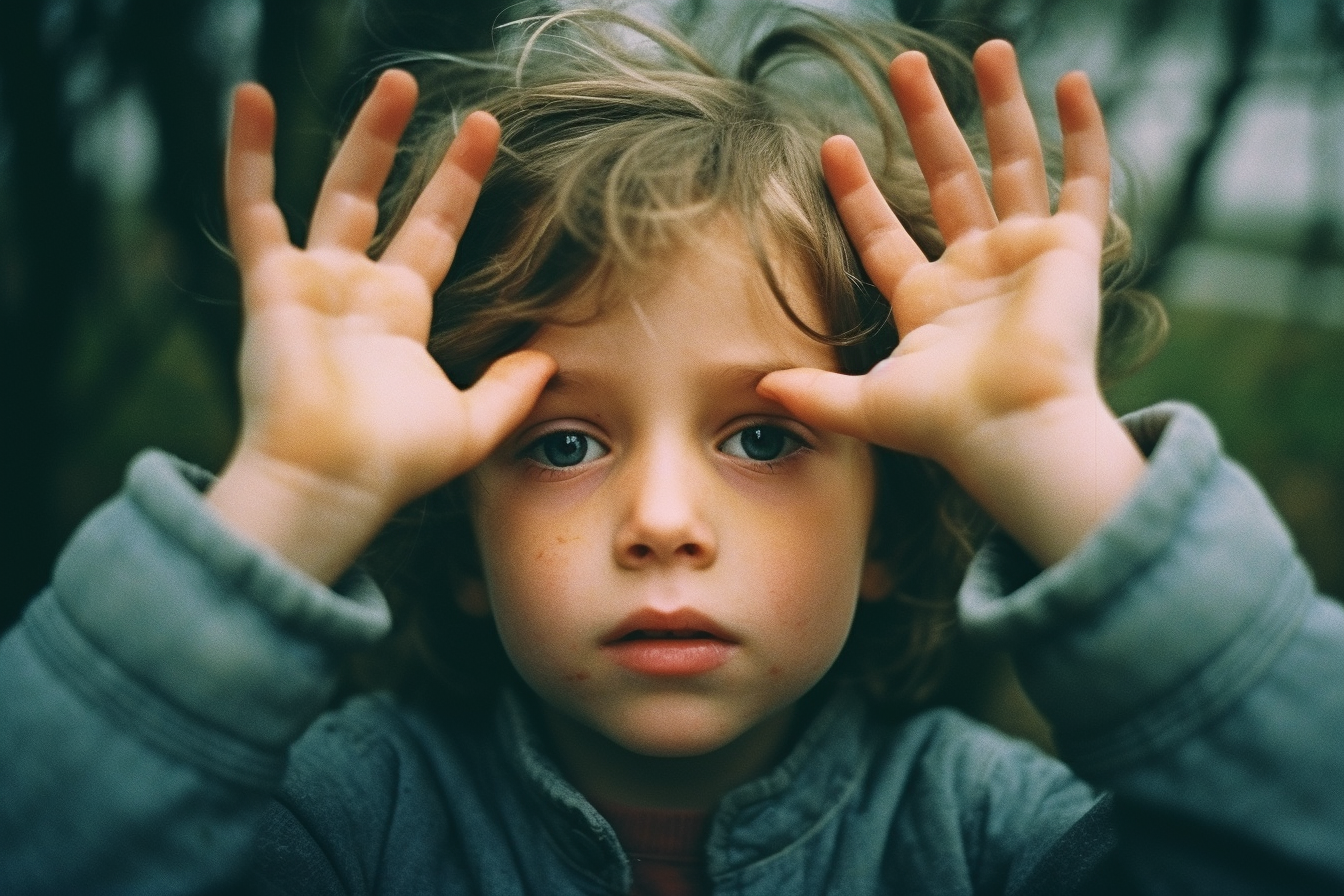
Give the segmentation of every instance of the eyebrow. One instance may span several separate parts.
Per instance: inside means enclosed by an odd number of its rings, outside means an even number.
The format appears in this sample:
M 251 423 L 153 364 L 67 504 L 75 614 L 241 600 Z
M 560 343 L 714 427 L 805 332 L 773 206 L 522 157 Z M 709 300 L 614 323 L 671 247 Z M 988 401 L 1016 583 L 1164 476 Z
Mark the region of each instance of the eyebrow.
M 710 367 L 706 376 L 716 384 L 731 389 L 754 389 L 757 383 L 769 373 L 800 366 L 788 359 L 780 358 L 750 363 L 727 363 Z M 596 388 L 602 385 L 602 376 L 586 370 L 557 371 L 546 384 L 544 392 L 563 393 L 590 388 Z

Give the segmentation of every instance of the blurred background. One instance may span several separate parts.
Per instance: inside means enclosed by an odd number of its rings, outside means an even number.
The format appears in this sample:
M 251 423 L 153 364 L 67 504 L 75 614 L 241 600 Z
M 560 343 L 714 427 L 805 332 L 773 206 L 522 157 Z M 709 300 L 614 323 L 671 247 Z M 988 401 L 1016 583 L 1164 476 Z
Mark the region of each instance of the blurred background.
M 2 630 L 48 578 L 55 553 L 85 513 L 116 490 L 129 457 L 152 444 L 214 470 L 224 462 L 238 420 L 233 368 L 239 329 L 236 276 L 215 240 L 224 233 L 218 175 L 229 86 L 247 77 L 262 81 L 278 99 L 278 198 L 299 240 L 337 127 L 363 96 L 369 71 L 392 52 L 409 48 L 451 50 L 489 47 L 493 22 L 537 11 L 542 5 L 415 0 L 8 0 L 0 6 L 0 383 Z M 1191 399 L 1215 418 L 1230 453 L 1255 472 L 1287 520 L 1325 591 L 1344 595 L 1344 3 L 1339 0 L 962 0 L 896 0 L 896 15 L 971 48 L 993 35 L 1016 42 L 1036 109 L 1048 116 L 1054 79 L 1069 68 L 1088 70 L 1105 108 L 1122 174 L 1121 202 L 1131 218 L 1144 260 L 1142 283 L 1163 297 L 1171 314 L 1172 338 L 1154 361 L 1111 391 L 1121 412 L 1165 398 Z M 634 3 L 635 8 L 708 28 L 748 2 Z M 811 0 L 809 7 L 891 12 L 894 4 L 873 0 Z

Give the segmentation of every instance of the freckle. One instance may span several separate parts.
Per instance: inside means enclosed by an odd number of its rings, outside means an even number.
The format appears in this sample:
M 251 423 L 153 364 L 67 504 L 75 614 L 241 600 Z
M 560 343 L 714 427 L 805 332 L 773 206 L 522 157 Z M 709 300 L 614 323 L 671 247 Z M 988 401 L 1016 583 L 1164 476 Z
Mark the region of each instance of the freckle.
M 774 676 L 778 676 L 781 672 L 781 667 L 777 665 L 772 665 L 768 671 L 769 675 Z
M 575 682 L 581 682 L 589 679 L 589 673 L 581 670 L 566 673 L 564 677 L 566 681 Z

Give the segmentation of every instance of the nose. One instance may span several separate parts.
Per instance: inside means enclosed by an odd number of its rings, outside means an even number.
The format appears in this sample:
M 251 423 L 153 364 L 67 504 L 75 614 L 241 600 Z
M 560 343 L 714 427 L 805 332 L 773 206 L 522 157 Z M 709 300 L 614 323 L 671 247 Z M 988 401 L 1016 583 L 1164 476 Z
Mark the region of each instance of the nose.
M 684 564 L 692 568 L 706 568 L 715 562 L 718 547 L 714 529 L 706 515 L 710 472 L 703 469 L 694 449 L 681 449 L 665 445 L 630 458 L 624 471 L 626 503 L 614 540 L 615 560 L 620 567 L 638 569 L 659 565 Z

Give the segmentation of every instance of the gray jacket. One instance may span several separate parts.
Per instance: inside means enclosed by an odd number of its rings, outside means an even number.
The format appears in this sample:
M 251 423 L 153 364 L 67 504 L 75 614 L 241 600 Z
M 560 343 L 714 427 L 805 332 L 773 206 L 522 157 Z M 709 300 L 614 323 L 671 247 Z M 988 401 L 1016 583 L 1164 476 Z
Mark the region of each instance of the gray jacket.
M 1280 522 L 1247 475 L 1221 455 L 1213 429 L 1193 408 L 1165 404 L 1127 421 L 1152 462 L 1147 477 L 1122 511 L 1065 561 L 1040 572 L 1007 540 L 991 539 L 973 562 L 959 601 L 969 632 L 1013 648 L 1022 682 L 1054 728 L 1066 765 L 949 710 L 930 711 L 898 725 L 877 721 L 856 696 L 837 691 L 778 768 L 726 795 L 714 816 L 706 849 L 716 892 L 737 894 L 1073 892 L 1097 887 L 1150 892 L 1344 892 L 1344 610 L 1317 595 Z M 207 477 L 154 452 L 132 465 L 124 492 L 86 521 L 60 559 L 52 584 L 0 644 L 0 893 L 186 893 L 216 890 L 246 876 L 247 892 L 620 894 L 629 887 L 629 866 L 607 822 L 561 777 L 538 740 L 524 696 L 507 696 L 491 715 L 435 720 L 386 696 L 361 697 L 326 715 L 341 652 L 385 633 L 389 613 L 375 585 L 355 572 L 329 591 L 229 534 L 205 509 L 198 494 Z

